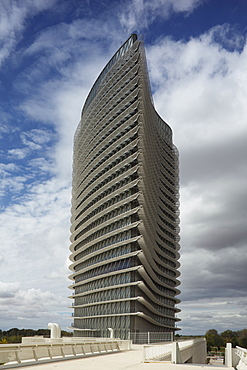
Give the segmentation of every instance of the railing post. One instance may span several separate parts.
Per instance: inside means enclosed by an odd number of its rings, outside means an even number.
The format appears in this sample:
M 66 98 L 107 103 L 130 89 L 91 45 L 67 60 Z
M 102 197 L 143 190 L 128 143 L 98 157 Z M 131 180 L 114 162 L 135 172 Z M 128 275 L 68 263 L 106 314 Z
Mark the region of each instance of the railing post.
M 147 340 L 149 345 L 150 343 L 150 332 L 147 332 L 148 336 Z
M 172 344 L 172 348 L 171 361 L 173 364 L 177 364 L 177 351 L 178 349 L 177 342 L 173 342 Z
M 175 364 L 183 363 L 181 356 L 180 351 L 178 344 L 179 343 L 175 341 L 173 342 L 172 343 L 172 349 L 171 358 L 171 362 Z
M 38 361 L 38 358 L 36 353 L 37 345 L 33 347 L 33 355 L 35 360 Z
M 232 343 L 226 343 L 225 356 L 225 365 L 228 367 L 232 367 Z
M 142 357 L 142 362 L 145 362 L 146 358 L 146 348 L 147 347 L 143 346 Z
M 18 345 L 18 349 L 15 349 L 15 353 L 16 361 L 19 363 L 21 363 L 21 361 L 18 355 L 20 350 L 20 348 Z

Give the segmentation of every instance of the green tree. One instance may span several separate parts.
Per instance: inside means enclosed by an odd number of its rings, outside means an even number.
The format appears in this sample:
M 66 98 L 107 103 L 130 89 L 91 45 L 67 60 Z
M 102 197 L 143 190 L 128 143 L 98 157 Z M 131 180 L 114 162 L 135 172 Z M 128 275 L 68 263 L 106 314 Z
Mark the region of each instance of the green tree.
M 226 346 L 226 343 L 232 343 L 232 346 L 235 348 L 238 342 L 237 339 L 237 333 L 233 331 L 229 330 L 227 330 L 221 333 L 221 337 L 223 341 L 223 345 Z
M 219 335 L 217 330 L 213 329 L 211 329 L 207 331 L 205 335 L 207 342 L 207 347 L 208 351 L 212 348 L 210 347 L 215 347 L 219 348 L 223 345 L 222 343 L 222 339 L 220 335 Z
M 240 347 L 247 348 L 247 329 L 244 329 L 242 330 L 237 333 L 238 339 L 238 344 Z
M 4 331 L 0 330 L 0 342 L 2 338 L 6 338 L 9 344 L 10 343 L 19 343 L 22 341 L 22 337 L 40 335 L 42 335 L 46 337 L 50 337 L 50 330 L 48 329 L 40 329 L 36 330 L 30 329 L 25 329 L 11 328 L 10 330 Z M 61 333 L 62 336 L 73 336 L 73 333 L 62 330 Z

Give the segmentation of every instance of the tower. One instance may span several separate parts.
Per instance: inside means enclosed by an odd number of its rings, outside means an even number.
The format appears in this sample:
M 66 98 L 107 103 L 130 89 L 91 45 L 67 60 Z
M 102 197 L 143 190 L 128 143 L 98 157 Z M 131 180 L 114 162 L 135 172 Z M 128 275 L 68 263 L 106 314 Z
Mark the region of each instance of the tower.
M 93 86 L 86 100 L 82 111 L 81 120 L 76 131 L 74 141 L 71 235 L 71 275 L 74 304 L 74 336 L 108 336 L 108 328 L 113 328 L 115 336 L 126 339 L 129 332 L 175 332 L 175 327 L 178 298 L 179 254 L 179 191 L 178 152 L 172 141 L 172 130 L 158 115 L 152 102 L 143 43 L 133 33 L 106 65 Z

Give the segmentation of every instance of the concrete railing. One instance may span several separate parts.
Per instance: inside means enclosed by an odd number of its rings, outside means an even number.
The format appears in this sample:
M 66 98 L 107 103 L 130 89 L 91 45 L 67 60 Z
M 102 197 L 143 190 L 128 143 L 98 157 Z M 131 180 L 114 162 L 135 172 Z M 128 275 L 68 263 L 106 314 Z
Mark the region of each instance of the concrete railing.
M 143 362 L 162 361 L 167 361 L 171 363 L 183 363 L 187 362 L 192 363 L 198 363 L 205 364 L 207 355 L 206 348 L 206 342 L 205 338 L 194 338 L 196 339 L 187 340 L 179 342 L 165 343 L 157 345 L 148 346 L 144 346 L 143 358 Z
M 236 354 L 239 358 L 239 362 L 237 366 L 236 365 L 237 370 L 247 370 L 247 349 L 236 346 Z
M 207 350 L 206 339 L 204 338 L 196 338 L 194 339 L 178 342 L 178 347 L 177 354 L 178 352 L 178 357 L 177 361 L 173 361 L 173 363 L 196 363 L 205 364 L 207 359 Z
M 171 361 L 172 348 L 173 342 L 169 343 L 167 343 L 152 345 L 153 346 L 145 345 L 144 344 L 143 351 L 143 362 L 156 361 Z
M 237 346 L 236 348 L 232 348 L 232 343 L 226 343 L 225 354 L 225 363 L 226 367 L 231 368 L 233 367 L 239 370 L 247 370 L 247 349 L 243 348 Z
M 114 340 L 89 341 L 83 342 L 78 341 L 64 342 L 40 343 L 18 344 L 0 344 L 0 364 L 15 364 L 37 362 L 72 358 L 91 355 L 103 354 L 116 351 L 129 350 L 130 348 L 130 341 Z

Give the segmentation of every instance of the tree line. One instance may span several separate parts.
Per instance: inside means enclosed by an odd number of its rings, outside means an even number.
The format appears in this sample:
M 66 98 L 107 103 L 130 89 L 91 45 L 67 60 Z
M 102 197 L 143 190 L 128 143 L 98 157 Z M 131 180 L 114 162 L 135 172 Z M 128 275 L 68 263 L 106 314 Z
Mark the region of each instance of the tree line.
M 213 329 L 211 329 L 206 332 L 205 337 L 207 341 L 207 347 L 209 352 L 212 347 L 214 347 L 219 349 L 226 346 L 226 343 L 232 343 L 233 349 L 237 346 L 244 348 L 247 348 L 247 329 L 243 329 L 239 331 L 235 331 L 227 330 L 219 334 L 217 330 Z
M 37 335 L 46 337 L 50 337 L 50 330 L 48 329 L 40 329 L 36 330 L 30 329 L 23 329 L 13 328 L 6 331 L 2 331 L 0 328 L 0 344 L 7 343 L 21 343 L 22 339 L 22 337 L 26 337 L 33 336 Z M 61 332 L 61 336 L 73 336 L 73 333 L 62 330 Z
M 235 331 L 227 330 L 219 334 L 217 330 L 211 329 L 206 332 L 205 337 L 207 341 L 207 347 L 209 352 L 213 347 L 219 349 L 226 346 L 226 343 L 231 343 L 234 348 L 237 346 L 247 348 L 247 329 L 243 329 L 239 331 Z M 3 332 L 0 328 L 0 343 L 21 343 L 23 337 L 33 336 L 37 335 L 46 337 L 50 337 L 50 329 L 40 329 L 36 330 L 30 329 L 21 329 L 13 328 Z M 73 336 L 73 333 L 62 330 L 61 332 L 61 336 Z M 174 337 L 181 337 L 178 334 Z

